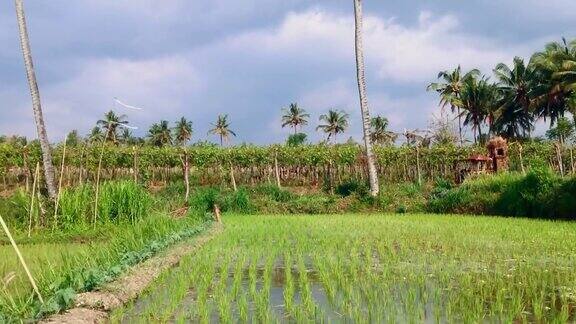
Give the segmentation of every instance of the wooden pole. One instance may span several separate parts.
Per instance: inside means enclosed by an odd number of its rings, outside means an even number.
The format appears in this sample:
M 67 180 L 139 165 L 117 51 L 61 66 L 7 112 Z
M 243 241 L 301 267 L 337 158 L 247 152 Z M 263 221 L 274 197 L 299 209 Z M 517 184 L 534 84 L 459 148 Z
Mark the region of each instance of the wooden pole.
M 182 160 L 183 168 L 183 172 L 185 187 L 185 202 L 188 203 L 189 201 L 190 191 L 189 172 L 190 174 L 189 167 L 189 159 L 186 148 L 184 148 L 184 157 Z
M 8 237 L 18 257 L 20 262 L 24 269 L 31 284 L 39 299 L 42 304 L 45 304 L 41 294 L 31 273 L 20 251 L 9 230 L 1 214 L 0 216 L 0 222 L 2 226 L 4 231 Z
M 564 171 L 563 162 L 562 158 L 561 145 L 557 143 L 555 143 L 556 150 L 557 154 L 558 163 L 561 176 L 564 177 Z
M 521 170 L 522 174 L 524 175 L 526 174 L 524 165 L 523 156 L 523 146 L 519 143 L 518 142 L 519 150 L 519 155 Z
M 234 171 L 232 164 L 231 162 L 230 164 L 230 172 L 231 180 L 233 187 L 233 188 L 236 193 L 237 189 L 237 186 L 235 178 Z
M 28 237 L 31 237 L 32 225 L 33 217 L 34 205 L 36 189 L 39 176 L 39 171 L 40 167 L 39 162 L 37 162 L 33 183 L 31 199 L 31 203 L 29 211 L 29 222 Z
M 220 224 L 222 223 L 221 216 L 221 212 L 219 206 L 215 204 L 214 207 L 214 214 L 216 222 Z
M 94 230 L 96 227 L 97 216 L 98 210 L 99 190 L 100 178 L 102 163 L 104 153 L 105 145 L 105 141 L 108 136 L 107 135 L 102 146 L 101 154 L 100 154 L 97 172 L 96 183 L 95 192 L 94 213 L 93 220 L 93 224 Z
M 275 170 L 276 180 L 278 188 L 281 188 L 281 182 L 279 169 L 278 165 L 277 152 L 275 154 L 274 162 L 275 166 Z
M 137 157 L 137 151 L 135 146 L 133 146 L 133 151 L 134 159 L 133 157 L 134 178 L 134 182 L 137 183 L 138 181 L 138 174 Z
M 575 174 L 574 156 L 573 153 L 573 145 L 570 149 L 570 153 L 571 167 L 571 173 L 574 174 Z
M 422 183 L 421 169 L 420 162 L 420 156 L 419 145 L 417 145 L 416 148 L 416 157 L 417 169 L 418 185 L 421 185 Z
M 64 142 L 64 145 L 62 157 L 61 166 L 59 178 L 58 189 L 55 205 L 54 218 L 54 228 L 58 227 L 57 226 L 57 216 L 61 194 L 62 184 L 66 157 L 67 141 L 67 137 Z
M 82 185 L 83 183 L 83 166 L 84 162 L 85 150 L 86 145 L 82 145 L 82 149 L 81 153 L 79 171 L 79 177 L 78 181 L 79 185 Z

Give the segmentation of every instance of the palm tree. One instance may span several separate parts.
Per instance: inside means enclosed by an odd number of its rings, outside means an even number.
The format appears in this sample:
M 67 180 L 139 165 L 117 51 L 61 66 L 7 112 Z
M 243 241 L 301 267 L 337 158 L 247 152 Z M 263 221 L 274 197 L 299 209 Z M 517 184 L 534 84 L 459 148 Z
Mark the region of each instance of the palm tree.
M 282 127 L 291 126 L 294 130 L 294 134 L 297 134 L 298 127 L 304 126 L 308 124 L 308 119 L 310 116 L 305 110 L 299 107 L 297 103 L 291 103 L 288 108 L 283 108 L 282 110 L 284 114 L 282 117 Z
M 328 135 L 327 140 L 334 139 L 335 142 L 337 135 L 345 132 L 349 126 L 349 115 L 343 111 L 329 110 L 328 114 L 324 114 L 319 117 L 319 120 L 325 124 L 320 124 L 317 128 L 317 130 L 321 130 Z
M 533 130 L 533 119 L 531 111 L 532 103 L 532 94 L 534 90 L 534 84 L 535 78 L 533 69 L 525 64 L 523 58 L 515 57 L 512 68 L 502 63 L 498 64 L 494 72 L 499 81 L 498 84 L 498 89 L 501 100 L 494 113 L 495 117 L 493 127 L 495 131 L 509 138 L 517 138 L 525 136 Z
M 123 128 L 121 135 L 120 133 L 120 138 L 122 143 L 128 145 L 133 144 L 135 141 L 133 134 L 131 130 L 127 128 Z
M 183 152 L 182 156 L 180 157 L 182 165 L 183 177 L 186 190 L 185 193 L 185 201 L 188 202 L 190 193 L 189 173 L 190 167 L 189 158 L 185 144 L 190 141 L 193 133 L 192 122 L 181 116 L 181 120 L 177 121 L 174 130 L 174 137 L 177 144 L 182 146 Z
M 125 115 L 118 115 L 111 110 L 105 114 L 103 119 L 97 121 L 97 125 L 101 127 L 106 130 L 104 139 L 106 141 L 110 141 L 114 143 L 118 143 L 118 127 L 129 124 L 130 123 L 126 120 L 127 116 Z
M 530 62 L 530 66 L 533 67 L 537 84 L 534 89 L 534 104 L 536 116 L 546 119 L 549 118 L 551 127 L 559 118 L 564 116 L 567 111 L 576 112 L 576 41 L 569 44 L 564 39 L 562 43 L 555 42 L 546 45 L 545 50 L 537 53 L 533 55 Z
M 52 163 L 52 159 L 50 145 L 43 117 L 40 95 L 34 68 L 24 10 L 23 0 L 15 0 L 15 4 L 20 40 L 30 92 L 32 100 L 32 106 L 39 140 L 41 147 L 45 179 L 48 195 L 52 200 L 56 198 L 57 192 L 55 181 L 55 174 L 54 167 Z
M 377 196 L 379 192 L 379 184 L 374 155 L 373 152 L 370 131 L 371 125 L 371 121 L 367 96 L 363 47 L 363 23 L 362 0 L 354 0 L 355 24 L 355 45 L 356 63 L 357 77 L 359 93 L 360 105 L 363 123 L 362 122 L 364 137 L 365 151 L 368 170 L 371 193 L 372 196 Z
M 187 143 L 191 139 L 193 132 L 192 126 L 193 124 L 192 122 L 183 117 L 182 116 L 180 120 L 176 122 L 176 125 L 174 129 L 173 128 L 174 133 L 174 137 L 176 144 L 181 145 L 183 145 Z
M 94 143 L 103 141 L 104 137 L 104 135 L 101 130 L 100 127 L 96 126 L 91 130 L 91 131 L 89 135 L 88 136 L 89 142 Z
M 153 124 L 150 128 L 148 136 L 152 145 L 160 147 L 172 144 L 172 134 L 169 125 L 169 121 L 163 120 L 158 123 Z
M 457 100 L 457 104 L 464 110 L 460 113 L 464 118 L 463 126 L 471 124 L 474 132 L 474 136 L 475 144 L 477 140 L 482 138 L 482 131 L 481 126 L 484 121 L 488 119 L 490 126 L 492 125 L 492 118 L 493 112 L 497 106 L 498 94 L 497 88 L 495 84 L 490 83 L 488 78 L 484 77 L 480 78 L 473 77 L 465 80 L 461 92 L 460 99 Z
M 462 124 L 461 110 L 462 108 L 459 104 L 459 102 L 464 82 L 468 79 L 476 77 L 479 75 L 479 71 L 475 69 L 468 72 L 463 75 L 461 66 L 459 66 L 453 71 L 443 71 L 438 74 L 438 78 L 444 81 L 440 83 L 431 83 L 427 88 L 428 91 L 437 91 L 440 95 L 440 104 L 442 108 L 450 106 L 452 112 L 457 114 L 459 129 L 459 135 L 460 145 L 463 145 Z
M 396 133 L 392 132 L 387 129 L 389 124 L 389 122 L 387 118 L 380 116 L 378 116 L 371 119 L 371 140 L 374 144 L 385 145 L 392 145 L 396 140 L 398 136 Z
M 230 124 L 228 120 L 228 115 L 219 115 L 217 119 L 216 123 L 212 124 L 213 128 L 208 133 L 219 136 L 221 146 L 229 142 L 230 136 L 236 136 L 236 133 L 230 129 Z

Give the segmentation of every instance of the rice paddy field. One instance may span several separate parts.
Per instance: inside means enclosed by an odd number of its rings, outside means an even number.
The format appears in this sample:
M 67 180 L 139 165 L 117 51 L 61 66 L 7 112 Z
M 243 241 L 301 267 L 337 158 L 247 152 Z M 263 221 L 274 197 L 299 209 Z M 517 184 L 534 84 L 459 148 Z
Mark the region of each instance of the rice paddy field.
M 257 322 L 398 322 L 406 323 L 551 322 L 563 323 L 576 320 L 576 223 L 474 216 L 395 215 L 285 216 L 262 216 L 228 215 L 224 218 L 225 231 L 196 253 L 185 258 L 176 269 L 165 274 L 138 300 L 112 313 L 112 323 Z

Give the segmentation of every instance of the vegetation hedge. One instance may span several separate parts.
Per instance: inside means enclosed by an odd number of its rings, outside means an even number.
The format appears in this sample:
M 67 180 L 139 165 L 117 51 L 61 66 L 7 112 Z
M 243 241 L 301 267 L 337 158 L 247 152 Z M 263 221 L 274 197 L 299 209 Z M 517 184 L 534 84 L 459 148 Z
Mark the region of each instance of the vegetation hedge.
M 547 168 L 534 168 L 524 176 L 518 173 L 504 173 L 493 176 L 488 175 L 470 179 L 464 182 L 462 186 L 450 189 L 438 189 L 431 198 L 428 204 L 429 211 L 437 213 L 483 214 L 494 215 L 576 220 L 576 177 L 564 178 L 557 175 Z
M 200 168 L 210 166 L 231 164 L 238 167 L 249 167 L 268 166 L 274 164 L 274 158 L 277 157 L 278 163 L 284 166 L 320 166 L 331 164 L 342 166 L 350 166 L 356 164 L 362 155 L 362 147 L 358 145 L 344 144 L 343 145 L 263 146 L 246 145 L 227 148 L 212 146 L 193 146 L 185 149 L 192 166 Z M 184 149 L 175 147 L 139 147 L 90 145 L 79 147 L 67 148 L 66 165 L 97 169 L 100 154 L 104 151 L 102 164 L 104 168 L 134 168 L 134 158 L 137 157 L 137 164 L 140 168 L 153 167 L 180 167 Z M 40 147 L 35 141 L 25 147 L 7 143 L 0 144 L 0 173 L 14 167 L 31 167 L 41 160 Z M 452 146 L 439 146 L 430 148 L 421 148 L 419 153 L 422 166 L 431 165 L 450 165 L 454 162 L 475 153 L 485 153 L 485 148 L 477 146 L 456 147 Z M 374 148 L 380 167 L 410 164 L 414 164 L 417 153 L 415 147 L 382 147 Z M 523 144 L 523 155 L 527 166 L 535 161 L 544 162 L 556 159 L 556 152 L 551 142 L 532 142 Z M 510 150 L 511 167 L 520 171 L 519 145 L 511 145 Z M 53 156 L 55 165 L 60 165 L 63 148 L 61 144 L 54 148 Z M 566 149 L 563 153 L 566 161 L 570 160 L 570 151 Z

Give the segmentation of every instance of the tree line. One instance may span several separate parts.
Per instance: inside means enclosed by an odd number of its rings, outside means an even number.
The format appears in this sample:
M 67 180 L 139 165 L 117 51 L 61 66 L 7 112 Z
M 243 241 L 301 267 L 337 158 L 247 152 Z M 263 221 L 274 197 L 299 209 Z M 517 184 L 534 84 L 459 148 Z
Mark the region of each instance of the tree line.
M 515 57 L 511 65 L 500 63 L 493 69 L 493 79 L 476 69 L 464 72 L 460 66 L 451 71 L 443 71 L 438 74 L 439 82 L 431 83 L 428 87 L 428 91 L 436 91 L 440 97 L 440 105 L 444 108 L 449 107 L 457 117 L 459 129 L 459 142 L 463 144 L 463 127 L 472 127 L 474 143 L 481 142 L 493 135 L 500 135 L 509 139 L 523 139 L 530 138 L 537 120 L 549 121 L 551 129 L 556 124 L 565 126 L 568 121 L 566 117 L 567 113 L 574 115 L 576 111 L 576 40 L 568 41 L 564 38 L 562 42 L 554 42 L 547 44 L 543 50 L 533 54 L 528 62 L 519 57 Z M 564 133 L 552 130 L 548 134 L 550 138 L 559 137 L 562 142 Z

